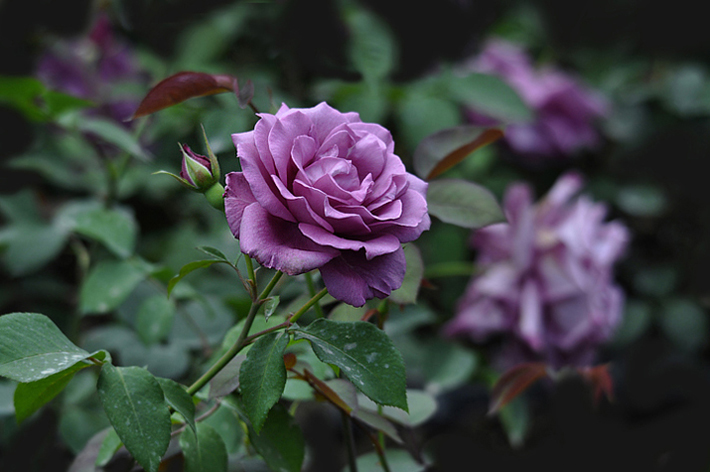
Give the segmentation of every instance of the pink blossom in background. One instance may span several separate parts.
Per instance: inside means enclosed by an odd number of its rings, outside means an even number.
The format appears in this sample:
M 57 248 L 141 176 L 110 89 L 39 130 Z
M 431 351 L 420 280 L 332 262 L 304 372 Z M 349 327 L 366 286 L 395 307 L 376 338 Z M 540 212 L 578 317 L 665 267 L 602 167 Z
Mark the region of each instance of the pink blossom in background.
M 510 186 L 505 194 L 504 207 L 508 223 L 495 224 L 473 232 L 472 243 L 478 254 L 476 265 L 481 272 L 471 279 L 465 294 L 459 302 L 456 315 L 445 327 L 446 335 L 466 337 L 478 343 L 496 335 L 502 336 L 503 350 L 497 361 L 505 367 L 524 361 L 543 360 L 557 367 L 564 365 L 585 365 L 592 362 L 596 347 L 609 339 L 620 320 L 623 306 L 623 293 L 613 280 L 613 265 L 622 255 L 629 239 L 629 232 L 621 222 L 604 222 L 607 210 L 604 204 L 592 202 L 587 196 L 574 197 L 582 185 L 582 177 L 574 172 L 561 176 L 543 200 L 534 205 L 530 186 L 520 183 Z
M 417 239 L 430 225 L 425 196 L 427 183 L 407 172 L 399 157 L 394 154 L 394 144 L 390 132 L 378 124 L 362 122 L 357 113 L 341 113 L 323 102 L 312 108 L 290 108 L 283 104 L 275 115 L 262 113 L 253 131 L 231 135 L 243 170 L 226 175 L 225 210 L 230 229 L 240 241 L 241 250 L 265 266 L 295 275 L 318 269 L 329 292 L 333 297 L 355 306 L 362 306 L 368 298 L 383 298 L 402 285 L 406 264 L 401 244 Z
M 594 123 L 609 113 L 609 105 L 603 96 L 569 75 L 552 67 L 535 68 L 523 49 L 506 41 L 496 39 L 488 42 L 480 54 L 469 63 L 470 70 L 498 76 L 514 89 L 535 114 L 535 120 L 529 123 L 510 124 L 506 126 L 504 140 L 514 152 L 531 157 L 551 157 L 570 156 L 582 149 L 590 149 L 599 144 L 600 137 Z M 482 125 L 491 125 L 494 121 L 470 108 L 466 113 L 470 122 Z
M 115 37 L 109 17 L 103 13 L 97 16 L 87 35 L 73 40 L 60 40 L 51 44 L 38 60 L 36 72 L 37 77 L 49 88 L 94 102 L 99 108 L 95 111 L 121 122 L 131 116 L 140 101 L 140 93 L 144 88 L 146 80 L 145 74 L 139 68 L 134 53 L 127 44 L 122 42 Z M 132 83 L 140 84 L 135 93 L 123 91 L 116 86 L 126 89 L 125 85 Z

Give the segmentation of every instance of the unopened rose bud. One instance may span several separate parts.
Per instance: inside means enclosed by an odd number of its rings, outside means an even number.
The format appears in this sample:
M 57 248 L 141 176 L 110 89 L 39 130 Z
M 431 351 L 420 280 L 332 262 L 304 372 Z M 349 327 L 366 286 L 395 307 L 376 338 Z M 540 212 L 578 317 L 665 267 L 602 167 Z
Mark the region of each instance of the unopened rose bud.
M 218 176 L 213 176 L 212 167 L 209 159 L 205 156 L 200 155 L 191 150 L 189 146 L 185 144 L 180 144 L 183 156 L 182 165 L 180 175 L 189 185 L 192 189 L 200 192 L 204 192 L 208 189 L 218 180 Z

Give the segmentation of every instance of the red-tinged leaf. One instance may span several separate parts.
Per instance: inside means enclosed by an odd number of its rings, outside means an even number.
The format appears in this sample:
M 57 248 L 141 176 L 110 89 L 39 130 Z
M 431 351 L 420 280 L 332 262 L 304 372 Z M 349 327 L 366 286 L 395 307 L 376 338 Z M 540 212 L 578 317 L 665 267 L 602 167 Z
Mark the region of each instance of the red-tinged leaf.
M 463 160 L 474 151 L 503 137 L 503 133 L 500 129 L 492 128 L 483 128 L 467 125 L 463 125 L 441 130 L 424 138 L 417 147 L 413 155 L 414 167 L 417 174 L 424 179 L 429 180 L 436 177 Z
M 613 401 L 613 381 L 609 372 L 609 364 L 604 364 L 598 366 L 582 368 L 578 368 L 577 370 L 584 379 L 591 384 L 594 390 L 594 400 L 596 405 L 600 400 L 603 393 L 609 401 Z
M 288 371 L 289 370 L 293 369 L 296 364 L 297 360 L 295 354 L 291 353 L 287 353 L 283 355 L 283 356 L 285 367 Z
M 548 375 L 546 363 L 537 362 L 530 362 L 517 365 L 507 371 L 498 379 L 491 392 L 491 403 L 489 409 L 489 414 L 495 413 L 523 392 L 536 381 Z
M 153 87 L 144 98 L 133 115 L 130 119 L 134 119 L 143 116 L 148 115 L 184 101 L 190 98 L 211 95 L 235 90 L 236 78 L 229 75 L 216 75 L 198 72 L 184 71 L 175 74 L 163 80 Z

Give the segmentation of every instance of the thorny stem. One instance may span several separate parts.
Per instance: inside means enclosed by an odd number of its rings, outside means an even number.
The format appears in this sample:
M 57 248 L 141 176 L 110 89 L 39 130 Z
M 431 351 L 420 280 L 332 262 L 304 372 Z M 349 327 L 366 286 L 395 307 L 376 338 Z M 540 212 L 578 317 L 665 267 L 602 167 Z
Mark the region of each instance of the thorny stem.
M 245 340 L 255 318 L 259 308 L 264 300 L 268 297 L 278 281 L 283 276 L 283 272 L 278 271 L 273 277 L 257 299 L 253 300 L 243 328 L 237 340 L 223 356 L 219 359 L 197 380 L 187 389 L 188 394 L 193 395 L 196 393 L 214 377 L 222 368 L 238 354 L 245 345 Z

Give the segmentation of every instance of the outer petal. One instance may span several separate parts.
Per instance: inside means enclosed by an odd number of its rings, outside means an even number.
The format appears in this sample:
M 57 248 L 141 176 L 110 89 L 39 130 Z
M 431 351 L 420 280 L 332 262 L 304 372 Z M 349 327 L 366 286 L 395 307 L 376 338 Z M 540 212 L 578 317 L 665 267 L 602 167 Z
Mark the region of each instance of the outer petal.
M 318 245 L 303 236 L 299 231 L 297 225 L 273 216 L 256 202 L 244 208 L 240 230 L 240 240 L 241 250 L 258 261 L 263 266 L 280 270 L 289 275 L 297 275 L 321 267 L 340 253 L 335 249 Z
M 256 201 L 246 180 L 242 172 L 231 172 L 226 175 L 226 189 L 224 195 L 225 213 L 229 228 L 237 239 L 239 239 L 240 229 L 243 213 L 245 208 Z
M 375 237 L 368 240 L 362 241 L 355 239 L 346 239 L 331 233 L 320 227 L 304 223 L 300 223 L 299 228 L 302 234 L 319 245 L 332 247 L 338 249 L 352 251 L 357 251 L 364 248 L 366 257 L 369 260 L 382 255 L 392 253 L 401 249 L 401 244 L 397 237 L 387 234 Z
M 366 259 L 362 251 L 356 252 L 345 251 L 340 257 L 335 258 L 320 268 L 321 275 L 329 293 L 335 298 L 357 307 L 365 305 L 366 300 L 374 297 L 381 298 L 387 297 L 391 291 L 400 287 L 403 281 L 406 267 L 406 260 L 401 246 L 397 251 L 370 260 Z

